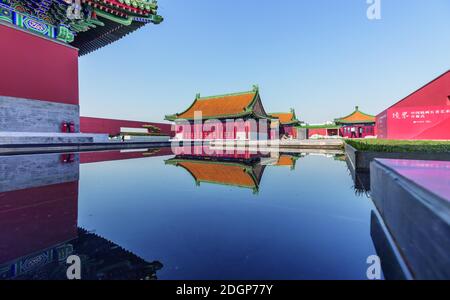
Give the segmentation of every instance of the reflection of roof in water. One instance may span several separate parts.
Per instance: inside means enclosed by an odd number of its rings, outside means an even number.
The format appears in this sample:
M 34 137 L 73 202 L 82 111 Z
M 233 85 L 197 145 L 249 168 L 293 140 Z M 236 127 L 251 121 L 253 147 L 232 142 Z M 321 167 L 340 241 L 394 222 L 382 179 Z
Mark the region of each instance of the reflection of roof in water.
M 66 259 L 71 255 L 76 255 L 80 257 L 81 261 L 81 279 L 86 280 L 125 280 L 156 279 L 156 272 L 164 266 L 159 262 L 148 262 L 114 243 L 93 233 L 88 232 L 80 227 L 78 230 L 78 238 L 72 241 L 58 245 L 27 257 L 20 258 L 13 262 L 0 266 L 0 279 L 11 279 L 54 280 L 67 279 L 66 274 L 67 268 Z
M 261 178 L 265 167 L 256 162 L 233 161 L 231 160 L 223 161 L 217 160 L 187 159 L 177 157 L 166 161 L 166 164 L 178 166 L 183 168 L 190 173 L 198 185 L 202 182 L 216 184 L 233 186 L 253 189 L 255 193 L 258 191 Z
M 300 155 L 282 154 L 280 154 L 280 155 L 275 165 L 275 166 L 290 167 L 291 169 L 295 169 L 296 164 L 297 160 L 302 156 Z

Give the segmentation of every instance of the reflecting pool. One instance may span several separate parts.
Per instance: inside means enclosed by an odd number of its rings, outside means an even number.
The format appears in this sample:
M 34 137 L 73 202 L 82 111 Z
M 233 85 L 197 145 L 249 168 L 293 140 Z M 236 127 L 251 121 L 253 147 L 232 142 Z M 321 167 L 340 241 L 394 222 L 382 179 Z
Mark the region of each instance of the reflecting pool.
M 367 279 L 367 257 L 377 254 L 371 234 L 371 221 L 374 205 L 365 193 L 358 192 L 343 157 L 338 153 L 270 153 L 265 155 L 241 154 L 214 156 L 203 154 L 173 153 L 171 148 L 65 154 L 47 154 L 0 157 L 0 279 L 64 279 L 66 275 L 66 258 L 71 255 L 79 255 L 84 279 Z

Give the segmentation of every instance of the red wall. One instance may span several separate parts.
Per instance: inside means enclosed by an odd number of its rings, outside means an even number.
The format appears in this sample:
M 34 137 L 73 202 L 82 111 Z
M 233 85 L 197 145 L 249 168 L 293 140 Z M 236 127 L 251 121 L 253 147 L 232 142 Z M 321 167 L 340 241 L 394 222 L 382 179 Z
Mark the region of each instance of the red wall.
M 375 131 L 378 138 L 383 139 L 387 139 L 388 135 L 387 131 L 388 129 L 387 125 L 388 123 L 388 110 L 385 110 L 376 117 L 376 122 Z
M 179 124 L 175 125 L 175 129 L 179 139 L 189 140 L 193 139 L 198 140 L 210 140 L 215 139 L 236 140 L 239 134 L 245 135 L 245 139 L 256 139 L 259 132 L 258 127 L 260 127 L 259 122 L 245 121 L 241 119 L 237 119 L 229 123 L 220 120 L 215 123 L 187 124 Z M 265 128 L 261 130 L 267 130 L 267 135 L 269 135 L 269 128 Z
M 79 101 L 78 86 L 78 50 L 13 28 L 4 25 L 0 25 L 0 53 L 2 57 L 1 65 L 2 77 L 0 81 L 0 95 L 22 98 L 41 100 L 78 105 Z
M 293 126 L 291 126 L 281 125 L 281 134 L 288 134 L 286 135 L 290 136 L 295 139 L 297 138 L 297 128 Z
M 432 139 L 445 140 L 450 139 L 450 71 L 448 71 L 422 88 L 402 100 L 381 113 L 377 117 L 377 132 L 379 138 L 390 139 L 412 139 L 423 140 Z
M 323 136 L 327 136 L 327 129 L 325 128 L 318 128 L 314 129 L 308 129 L 308 136 L 309 138 L 316 134 L 319 135 Z
M 120 127 L 137 128 L 144 128 L 141 126 L 148 125 L 152 125 L 160 128 L 162 133 L 172 136 L 174 135 L 171 124 L 167 124 L 150 122 L 132 121 L 100 118 L 84 117 L 80 117 L 80 132 L 85 133 L 94 133 L 116 135 L 120 135 Z

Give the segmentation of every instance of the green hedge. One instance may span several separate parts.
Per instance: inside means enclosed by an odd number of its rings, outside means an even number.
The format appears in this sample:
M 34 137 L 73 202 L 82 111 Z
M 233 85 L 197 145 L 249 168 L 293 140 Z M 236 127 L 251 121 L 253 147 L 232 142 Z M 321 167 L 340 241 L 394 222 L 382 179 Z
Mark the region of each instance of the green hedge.
M 367 139 L 361 139 L 351 140 L 347 139 L 346 143 L 352 146 L 356 149 L 362 151 L 387 152 L 427 152 L 431 153 L 444 152 L 450 152 L 450 141 L 420 141 L 398 140 Z

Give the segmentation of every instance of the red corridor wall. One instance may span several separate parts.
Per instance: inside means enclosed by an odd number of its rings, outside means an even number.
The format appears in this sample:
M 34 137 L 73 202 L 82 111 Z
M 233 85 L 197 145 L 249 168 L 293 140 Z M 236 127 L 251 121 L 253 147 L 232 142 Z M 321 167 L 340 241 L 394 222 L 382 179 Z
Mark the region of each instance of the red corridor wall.
M 144 125 L 152 125 L 157 127 L 161 129 L 161 133 L 171 136 L 175 136 L 174 135 L 171 124 L 167 124 L 150 122 L 132 121 L 100 118 L 86 117 L 80 117 L 80 131 L 83 133 L 110 134 L 111 135 L 119 135 L 121 127 L 134 128 L 143 128 Z

